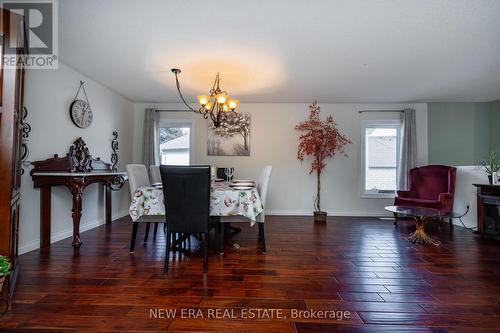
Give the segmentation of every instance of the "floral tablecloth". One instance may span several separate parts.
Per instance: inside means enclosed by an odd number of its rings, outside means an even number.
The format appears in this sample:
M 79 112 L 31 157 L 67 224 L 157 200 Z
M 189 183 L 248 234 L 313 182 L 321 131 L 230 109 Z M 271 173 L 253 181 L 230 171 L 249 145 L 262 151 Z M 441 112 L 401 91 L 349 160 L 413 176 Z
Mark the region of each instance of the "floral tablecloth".
M 216 182 L 211 192 L 210 211 L 210 216 L 229 216 L 240 215 L 249 218 L 252 226 L 255 224 L 256 218 L 263 210 L 260 197 L 256 188 L 245 190 L 236 190 L 230 187 L 227 182 Z M 162 189 L 151 186 L 137 188 L 129 209 L 129 214 L 135 222 L 143 215 L 165 215 L 164 197 Z

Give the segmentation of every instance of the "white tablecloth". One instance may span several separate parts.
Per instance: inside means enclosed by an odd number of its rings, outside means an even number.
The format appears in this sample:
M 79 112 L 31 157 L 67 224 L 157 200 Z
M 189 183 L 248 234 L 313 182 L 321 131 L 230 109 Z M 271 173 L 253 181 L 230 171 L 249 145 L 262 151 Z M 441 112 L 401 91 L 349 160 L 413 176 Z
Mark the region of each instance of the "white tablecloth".
M 255 224 L 256 218 L 263 210 L 260 197 L 256 188 L 248 190 L 235 190 L 229 186 L 227 182 L 216 182 L 211 192 L 210 211 L 210 216 L 229 216 L 240 215 L 249 218 L 252 226 Z M 163 189 L 150 186 L 137 188 L 134 198 L 131 203 L 129 210 L 130 215 L 135 222 L 143 215 L 165 215 Z

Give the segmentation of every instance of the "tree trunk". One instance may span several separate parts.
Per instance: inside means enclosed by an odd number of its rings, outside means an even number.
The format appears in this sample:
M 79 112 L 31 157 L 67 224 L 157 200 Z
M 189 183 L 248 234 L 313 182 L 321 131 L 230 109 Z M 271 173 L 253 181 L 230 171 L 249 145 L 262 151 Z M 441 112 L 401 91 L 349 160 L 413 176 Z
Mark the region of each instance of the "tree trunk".
M 320 196 L 321 190 L 321 173 L 319 170 L 317 173 L 317 190 L 316 203 L 316 207 L 315 207 L 317 211 L 321 211 L 320 204 L 320 200 L 321 200 Z
M 244 144 L 244 148 L 247 152 L 248 150 L 248 139 L 246 134 L 247 133 L 243 134 Z

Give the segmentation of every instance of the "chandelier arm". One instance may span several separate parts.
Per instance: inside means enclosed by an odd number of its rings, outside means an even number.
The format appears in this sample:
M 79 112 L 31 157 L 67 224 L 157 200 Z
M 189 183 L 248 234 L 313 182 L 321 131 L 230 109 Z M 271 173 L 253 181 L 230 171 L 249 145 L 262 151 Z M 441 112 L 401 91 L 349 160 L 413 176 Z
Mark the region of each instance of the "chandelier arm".
M 216 79 L 215 77 L 214 83 L 212 89 L 215 93 L 216 90 L 216 84 L 218 87 L 217 81 L 218 83 L 219 78 L 217 73 Z
M 177 90 L 179 94 L 181 99 L 187 108 L 196 113 L 199 113 L 199 110 L 196 110 L 192 108 L 192 107 L 188 105 L 181 92 L 180 88 L 180 84 L 178 78 L 178 73 L 176 72 L 174 72 L 175 77 L 176 81 L 176 84 Z
M 218 122 L 213 112 L 211 112 L 210 115 L 210 117 L 214 125 L 216 125 Z

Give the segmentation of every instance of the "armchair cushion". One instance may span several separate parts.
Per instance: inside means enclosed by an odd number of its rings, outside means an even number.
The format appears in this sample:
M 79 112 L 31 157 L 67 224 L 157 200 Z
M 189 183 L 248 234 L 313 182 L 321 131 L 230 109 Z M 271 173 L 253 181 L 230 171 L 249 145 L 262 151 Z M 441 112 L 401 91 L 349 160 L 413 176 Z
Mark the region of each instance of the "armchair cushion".
M 399 197 L 410 198 L 414 196 L 412 192 L 411 191 L 399 190 L 397 192 L 397 197 Z
M 423 207 L 430 208 L 441 209 L 441 202 L 437 200 L 433 200 L 423 199 L 412 198 L 396 197 L 395 200 L 395 205 L 402 206 L 410 206 Z

